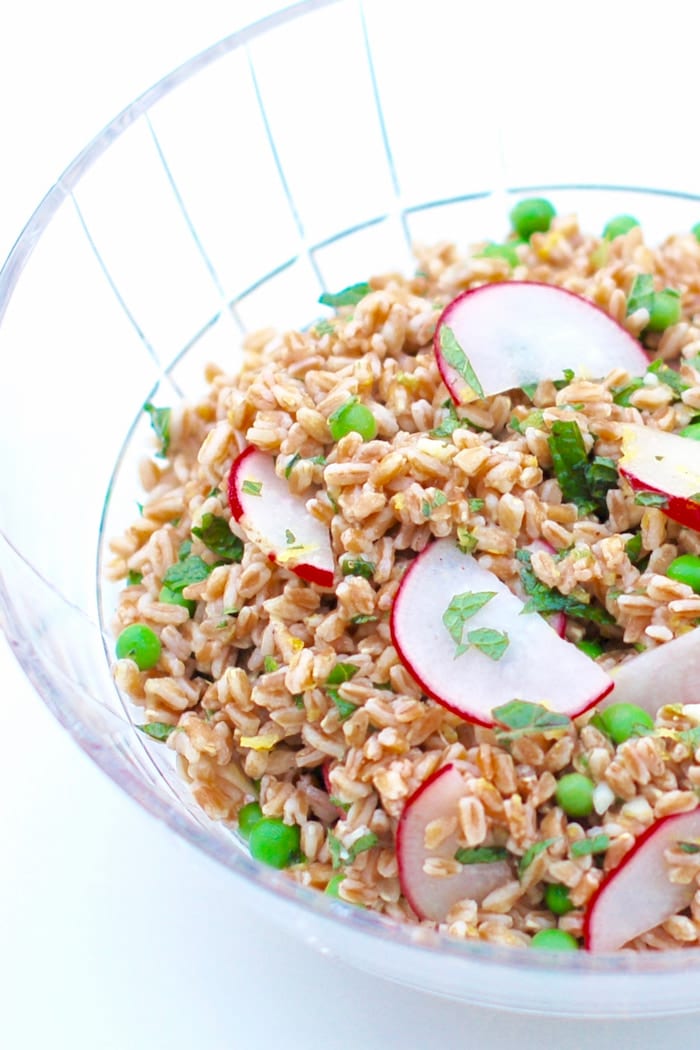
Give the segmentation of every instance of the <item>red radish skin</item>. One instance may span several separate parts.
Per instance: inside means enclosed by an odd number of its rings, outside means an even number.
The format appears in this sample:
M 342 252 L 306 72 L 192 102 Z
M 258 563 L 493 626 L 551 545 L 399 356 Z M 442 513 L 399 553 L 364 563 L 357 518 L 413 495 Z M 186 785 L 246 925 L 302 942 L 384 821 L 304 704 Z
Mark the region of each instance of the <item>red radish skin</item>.
M 275 474 L 274 458 L 250 445 L 233 460 L 228 481 L 228 500 L 232 516 L 246 532 L 247 536 L 263 550 L 270 561 L 279 563 L 306 581 L 328 588 L 334 585 L 334 562 L 328 529 L 309 513 L 303 500 L 290 492 L 286 482 Z M 299 561 L 293 562 L 290 558 L 290 547 L 286 537 L 288 530 L 294 535 L 295 541 L 307 549 L 299 554 Z M 261 495 L 247 495 L 242 488 L 246 480 L 262 480 Z
M 414 793 L 406 802 L 398 823 L 396 837 L 396 848 L 401 889 L 410 906 L 419 918 L 440 922 L 444 921 L 450 909 L 457 901 L 469 898 L 480 902 L 491 892 L 512 878 L 512 869 L 507 860 L 465 865 L 458 874 L 442 878 L 426 874 L 422 867 L 428 858 L 452 859 L 459 847 L 457 831 L 448 836 L 434 849 L 425 848 L 425 831 L 431 821 L 445 817 L 456 816 L 459 799 L 465 794 L 464 778 L 452 763 L 435 771 Z
M 633 490 L 655 493 L 666 498 L 666 505 L 660 508 L 669 518 L 689 528 L 700 531 L 700 501 L 690 498 L 700 493 L 700 446 L 692 439 L 634 424 L 626 424 L 623 429 L 623 455 L 619 462 L 620 473 L 627 481 Z
M 669 868 L 664 856 L 664 851 L 678 842 L 700 842 L 700 808 L 690 812 L 675 814 L 660 819 L 643 832 L 618 866 L 605 879 L 589 902 L 584 921 L 584 946 L 592 952 L 614 952 L 636 937 L 652 929 L 690 905 L 696 886 L 672 883 L 669 878 Z
M 491 728 L 494 724 L 491 709 L 516 698 L 542 704 L 573 718 L 600 702 L 614 686 L 606 672 L 572 644 L 560 638 L 548 623 L 536 613 L 522 615 L 523 603 L 493 574 L 483 568 L 469 555 L 463 554 L 451 539 L 433 541 L 411 564 L 402 578 L 392 609 L 390 625 L 394 645 L 401 660 L 425 693 L 465 720 Z M 469 591 L 496 592 L 496 596 L 466 622 L 466 630 L 487 626 L 507 633 L 511 642 L 498 662 L 473 648 L 454 659 L 455 645 L 441 619 L 453 596 Z
M 573 369 L 577 375 L 599 378 L 606 375 L 614 368 L 622 368 L 631 375 L 642 375 L 650 362 L 640 343 L 597 305 L 568 290 L 536 282 L 505 281 L 468 290 L 447 305 L 439 318 L 434 338 L 434 352 L 442 378 L 455 404 L 466 404 L 478 396 L 445 356 L 441 342 L 442 326 L 449 327 L 470 363 L 486 396 L 561 375 L 565 367 Z
M 700 628 L 694 628 L 670 641 L 631 657 L 612 670 L 613 689 L 601 706 L 621 702 L 635 704 L 654 717 L 664 704 L 700 704 Z

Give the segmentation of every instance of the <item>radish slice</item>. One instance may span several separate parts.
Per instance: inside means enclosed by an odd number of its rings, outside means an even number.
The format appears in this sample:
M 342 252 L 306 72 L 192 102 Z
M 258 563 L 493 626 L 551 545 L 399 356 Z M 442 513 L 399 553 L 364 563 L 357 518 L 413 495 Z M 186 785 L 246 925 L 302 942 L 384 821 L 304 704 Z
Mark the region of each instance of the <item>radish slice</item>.
M 434 541 L 413 561 L 401 580 L 391 615 L 391 634 L 400 659 L 427 694 L 465 719 L 486 726 L 493 726 L 492 709 L 516 698 L 545 705 L 557 712 L 574 717 L 599 701 L 612 689 L 612 681 L 604 670 L 572 644 L 560 638 L 539 614 L 523 614 L 523 603 L 491 572 L 481 567 L 474 558 L 461 552 L 452 539 Z M 498 660 L 473 645 L 456 657 L 456 643 L 442 619 L 454 597 L 469 592 L 476 593 L 493 592 L 495 596 L 465 621 L 463 637 L 474 630 L 488 628 L 508 634 L 508 646 Z
M 644 491 L 665 497 L 665 504 L 660 507 L 668 517 L 694 530 L 700 530 L 700 446 L 693 439 L 634 424 L 625 424 L 623 428 L 622 457 L 619 462 L 620 472 L 636 492 Z
M 449 304 L 440 315 L 434 338 L 434 352 L 444 383 L 457 405 L 544 379 L 560 377 L 564 368 L 572 368 L 577 376 L 604 377 L 614 368 L 621 368 L 633 375 L 643 374 L 648 365 L 648 359 L 638 341 L 601 309 L 591 302 L 559 287 L 531 282 L 501 282 L 466 291 Z
M 614 688 L 604 704 L 622 702 L 635 704 L 654 717 L 664 704 L 679 704 L 700 703 L 700 628 L 695 628 L 672 640 L 633 657 L 611 670 Z
M 587 909 L 584 927 L 585 947 L 592 951 L 603 952 L 617 950 L 639 935 L 655 927 L 688 906 L 695 892 L 695 884 L 683 885 L 670 882 L 669 867 L 664 855 L 665 851 L 681 842 L 700 846 L 700 808 L 690 812 L 670 815 L 656 822 L 641 835 L 616 869 L 609 874 L 590 901 Z
M 230 471 L 228 496 L 232 517 L 239 522 L 249 538 L 263 550 L 271 561 L 279 563 L 303 579 L 324 587 L 332 587 L 334 578 L 334 562 L 328 529 L 307 510 L 304 500 L 290 492 L 287 483 L 276 474 L 274 458 L 249 445 L 234 461 Z
M 457 818 L 459 800 L 465 793 L 464 778 L 453 765 L 447 765 L 435 772 L 406 802 L 397 827 L 396 844 L 400 884 L 404 895 L 419 918 L 442 922 L 455 902 L 464 899 L 473 899 L 480 903 L 488 893 L 512 879 L 511 865 L 505 860 L 463 865 L 459 873 L 445 877 L 428 874 L 424 869 L 425 862 L 431 859 L 453 859 L 459 847 L 458 835 L 456 830 L 433 848 L 425 847 L 426 829 L 435 820 Z

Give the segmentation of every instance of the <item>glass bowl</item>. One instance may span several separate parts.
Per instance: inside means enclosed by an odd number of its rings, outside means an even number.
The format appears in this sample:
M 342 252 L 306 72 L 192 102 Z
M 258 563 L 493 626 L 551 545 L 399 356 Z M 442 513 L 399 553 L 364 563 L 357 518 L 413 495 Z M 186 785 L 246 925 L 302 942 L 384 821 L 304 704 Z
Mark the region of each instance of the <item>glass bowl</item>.
M 437 18 L 426 27 L 418 11 L 404 11 L 398 49 L 392 4 L 320 0 L 294 5 L 221 41 L 166 77 L 121 113 L 69 166 L 32 215 L 0 274 L 0 344 L 4 408 L 0 422 L 0 450 L 7 480 L 0 508 L 0 621 L 25 672 L 58 720 L 103 770 L 140 805 L 246 882 L 258 907 L 309 943 L 371 973 L 465 1002 L 523 1012 L 621 1018 L 695 1010 L 700 952 L 557 956 L 458 942 L 421 927 L 403 927 L 298 885 L 252 860 L 233 834 L 203 816 L 170 762 L 172 753 L 138 733 L 108 669 L 113 643 L 108 626 L 115 595 L 101 584 L 105 540 L 134 517 L 138 455 L 148 441 L 144 401 L 168 404 L 201 391 L 206 361 L 235 366 L 243 332 L 267 325 L 306 326 L 319 315 L 318 295 L 325 288 L 341 288 L 376 272 L 412 268 L 411 243 L 452 239 L 463 245 L 505 235 L 509 208 L 518 194 L 546 193 L 560 212 L 576 211 L 585 227 L 597 231 L 612 214 L 631 211 L 642 221 L 648 241 L 688 228 L 700 218 L 700 198 L 675 181 L 673 193 L 637 187 L 637 164 L 612 142 L 603 165 L 595 147 L 600 129 L 583 123 L 528 144 L 515 102 L 506 113 L 497 90 L 473 106 L 474 88 L 491 69 L 488 51 L 472 44 L 465 78 L 463 40 L 448 33 L 432 51 L 427 44 Z

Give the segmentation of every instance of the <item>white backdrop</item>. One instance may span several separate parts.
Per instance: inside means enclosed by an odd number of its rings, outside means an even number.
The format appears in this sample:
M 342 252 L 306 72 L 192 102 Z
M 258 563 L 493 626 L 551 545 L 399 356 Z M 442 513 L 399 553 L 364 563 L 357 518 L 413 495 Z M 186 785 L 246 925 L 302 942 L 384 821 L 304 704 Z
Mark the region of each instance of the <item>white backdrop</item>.
M 246 907 L 235 879 L 144 814 L 91 763 L 53 721 L 19 671 L 4 640 L 0 639 L 0 1045 L 10 1050 L 181 1050 L 263 1046 L 293 1050 L 390 1050 L 438 1043 L 445 1048 L 550 1047 L 554 1049 L 654 1048 L 691 1038 L 696 1026 L 689 1020 L 607 1024 L 522 1020 L 440 1001 L 382 983 L 327 959 L 279 932 Z M 280 5 L 261 2 L 123 0 L 113 7 L 82 0 L 21 0 L 5 18 L 0 37 L 0 257 L 4 258 L 36 204 L 77 151 L 131 99 L 197 50 Z M 587 56 L 579 74 L 590 78 L 593 93 L 609 85 L 610 110 L 595 117 L 608 123 L 616 142 L 624 135 L 645 169 L 641 182 L 651 183 L 660 151 L 673 151 L 687 183 L 697 137 L 695 116 L 678 112 L 678 89 L 693 86 L 674 60 L 674 45 L 695 46 L 697 37 L 683 21 L 692 5 L 607 4 L 572 5 L 572 36 L 553 57 L 559 72 L 574 60 L 576 17 L 600 17 L 599 54 Z M 654 65 L 639 68 L 639 79 L 615 76 L 617 57 L 642 35 L 653 45 Z M 495 69 L 515 81 L 520 75 L 508 57 L 494 56 Z M 551 5 L 533 2 L 533 33 Z M 470 7 L 476 18 L 480 5 L 456 4 L 463 13 Z M 561 92 L 562 120 L 566 114 L 566 91 Z

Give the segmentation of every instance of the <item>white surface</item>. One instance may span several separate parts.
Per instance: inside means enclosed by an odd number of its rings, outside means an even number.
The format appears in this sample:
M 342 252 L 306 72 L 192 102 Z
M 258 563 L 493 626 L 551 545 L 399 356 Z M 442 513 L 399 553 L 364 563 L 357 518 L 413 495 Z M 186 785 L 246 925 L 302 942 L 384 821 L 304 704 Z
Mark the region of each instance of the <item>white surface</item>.
M 517 1019 L 439 1001 L 380 982 L 324 958 L 273 929 L 247 905 L 232 877 L 144 814 L 83 755 L 47 713 L 0 638 L 0 718 L 2 750 L 0 765 L 0 1044 L 8 1050 L 178 1050 L 284 1046 L 292 1050 L 377 1050 L 434 1045 L 437 1031 L 443 1048 L 549 1047 L 576 1050 L 666 1046 L 691 1038 L 697 1023 L 682 1019 L 631 1025 Z M 3 162 L 0 171 L 0 255 L 3 259 L 39 199 L 82 146 L 132 98 L 193 53 L 277 4 L 216 0 L 196 4 L 163 0 L 125 0 L 110 8 L 80 0 L 49 4 L 43 0 L 22 0 L 5 19 L 0 40 L 0 130 Z M 653 93 L 641 82 L 617 85 L 621 116 L 637 115 L 619 134 L 641 135 L 651 126 L 655 146 L 667 127 L 696 126 L 671 105 L 680 72 L 671 52 L 658 48 Z M 613 84 L 616 60 L 633 26 L 645 24 L 643 5 L 625 5 L 629 19 L 606 30 L 605 56 L 588 69 L 592 85 Z M 679 47 L 695 47 L 696 36 L 678 26 L 684 7 L 670 2 L 646 25 L 656 41 L 657 17 Z M 653 150 L 645 153 L 646 182 L 652 183 Z M 511 79 L 515 69 L 506 56 L 497 62 Z M 564 42 L 555 63 L 568 60 Z M 534 16 L 550 17 L 534 3 Z

